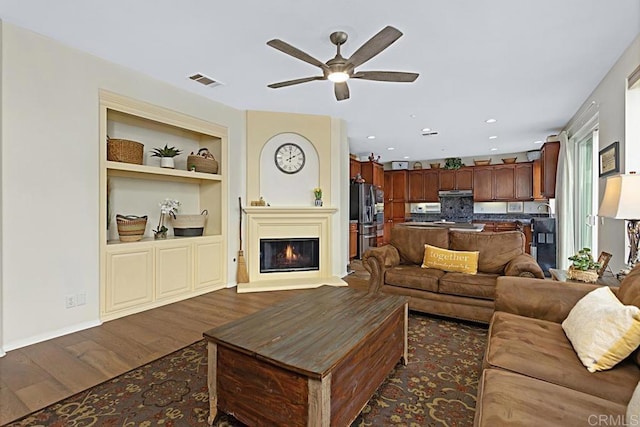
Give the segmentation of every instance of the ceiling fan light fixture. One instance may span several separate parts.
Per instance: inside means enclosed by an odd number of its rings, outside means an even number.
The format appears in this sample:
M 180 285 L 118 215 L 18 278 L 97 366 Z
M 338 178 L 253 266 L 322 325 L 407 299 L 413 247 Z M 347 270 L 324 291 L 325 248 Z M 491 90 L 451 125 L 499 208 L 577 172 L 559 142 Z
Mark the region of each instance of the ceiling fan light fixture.
M 335 83 L 341 83 L 346 81 L 349 80 L 349 74 L 341 71 L 342 72 L 333 72 L 328 75 L 327 78 L 331 81 Z

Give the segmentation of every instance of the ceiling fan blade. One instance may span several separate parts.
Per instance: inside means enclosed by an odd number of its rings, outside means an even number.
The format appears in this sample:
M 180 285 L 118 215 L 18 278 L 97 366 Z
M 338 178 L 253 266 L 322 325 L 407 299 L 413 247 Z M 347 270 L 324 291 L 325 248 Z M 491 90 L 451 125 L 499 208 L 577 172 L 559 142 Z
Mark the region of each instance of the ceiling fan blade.
M 317 59 L 304 52 L 297 48 L 281 40 L 277 39 L 274 39 L 267 42 L 267 46 L 268 45 L 284 53 L 306 62 L 312 65 L 314 65 L 328 71 L 328 66 Z
M 403 33 L 391 26 L 387 26 L 366 42 L 355 52 L 351 56 L 348 61 L 354 68 L 362 64 L 377 55 L 401 37 Z
M 339 101 L 348 99 L 350 96 L 350 94 L 348 86 L 346 82 L 341 82 L 339 83 L 335 83 L 334 86 L 334 90 L 336 98 Z
M 357 78 L 361 79 L 370 80 L 392 82 L 412 82 L 416 80 L 419 75 L 418 73 L 401 72 L 389 71 L 363 71 L 361 72 L 357 72 L 352 75 L 351 78 Z
M 314 81 L 319 80 L 323 80 L 327 79 L 323 76 L 316 76 L 312 77 L 309 77 L 292 80 L 286 81 L 270 84 L 267 86 L 270 88 L 279 88 L 293 85 Z

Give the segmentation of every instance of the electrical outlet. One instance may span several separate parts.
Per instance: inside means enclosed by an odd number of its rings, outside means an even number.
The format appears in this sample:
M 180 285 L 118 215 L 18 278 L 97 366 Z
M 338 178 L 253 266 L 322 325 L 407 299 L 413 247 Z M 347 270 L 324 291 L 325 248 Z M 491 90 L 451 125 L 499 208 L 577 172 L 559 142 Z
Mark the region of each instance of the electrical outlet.
M 75 295 L 68 295 L 66 296 L 65 297 L 65 307 L 68 308 L 72 308 L 76 306 L 77 304 L 77 300 Z
M 78 306 L 85 305 L 86 303 L 86 294 L 85 292 L 81 292 L 76 295 L 76 301 Z

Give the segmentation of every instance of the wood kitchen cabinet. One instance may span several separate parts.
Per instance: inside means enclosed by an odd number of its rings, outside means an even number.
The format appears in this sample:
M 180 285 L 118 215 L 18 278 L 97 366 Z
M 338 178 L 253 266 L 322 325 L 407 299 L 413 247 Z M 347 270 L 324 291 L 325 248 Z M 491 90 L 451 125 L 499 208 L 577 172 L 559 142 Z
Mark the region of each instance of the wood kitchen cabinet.
M 390 231 L 394 224 L 405 222 L 406 208 L 406 204 L 409 200 L 408 191 L 408 171 L 404 170 L 390 170 L 384 172 L 384 192 L 385 196 L 384 215 L 385 220 L 384 227 L 384 243 L 388 243 L 390 238 Z
M 361 171 L 360 172 L 362 177 L 366 183 L 374 184 L 373 185 L 385 188 L 384 185 L 384 169 L 382 164 L 372 161 L 365 162 L 360 162 Z
M 361 163 L 357 159 L 351 158 L 350 159 L 350 178 L 353 179 L 357 174 L 361 174 Z
M 408 202 L 439 202 L 439 198 L 438 194 L 439 188 L 439 170 L 428 169 L 426 170 L 414 170 L 408 172 Z
M 445 191 L 450 190 L 472 190 L 473 188 L 474 169 L 470 167 L 463 167 L 456 170 L 439 170 L 439 190 Z
M 358 226 L 357 222 L 355 223 L 349 223 L 349 258 L 352 259 L 356 257 L 357 255 Z
M 541 149 L 541 193 L 544 198 L 555 198 L 555 192 L 557 168 L 560 146 L 560 142 L 546 142 Z
M 490 166 L 480 166 L 474 168 L 474 201 L 518 201 L 531 200 L 533 196 L 532 169 L 532 164 L 528 162 L 524 163 L 509 164 Z
M 537 159 L 532 162 L 532 194 L 534 200 L 546 200 L 542 193 L 541 164 L 541 160 Z

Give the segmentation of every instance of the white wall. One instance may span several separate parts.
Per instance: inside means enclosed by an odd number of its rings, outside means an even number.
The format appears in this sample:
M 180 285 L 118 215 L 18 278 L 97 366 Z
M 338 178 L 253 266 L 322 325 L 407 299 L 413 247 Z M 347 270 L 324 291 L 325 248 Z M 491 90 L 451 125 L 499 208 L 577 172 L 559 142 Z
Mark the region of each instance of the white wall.
M 625 173 L 631 170 L 639 170 L 640 162 L 638 157 L 640 141 L 627 138 L 625 131 L 625 103 L 627 88 L 627 78 L 640 63 L 640 36 L 638 36 L 627 49 L 608 73 L 580 107 L 577 112 L 583 111 L 594 101 L 599 117 L 599 150 L 609 145 L 615 141 L 620 141 L 620 150 L 621 172 Z M 605 218 L 600 221 L 598 237 L 598 250 L 612 253 L 613 257 L 610 262 L 611 269 L 616 272 L 622 268 L 628 256 L 625 225 L 624 221 Z M 572 128 L 577 120 L 584 120 L 580 113 L 576 114 L 567 125 L 564 130 Z M 605 179 L 599 179 L 599 200 L 602 200 L 605 185 Z
M 223 160 L 234 167 L 228 167 L 229 200 L 237 200 L 237 195 L 244 195 L 246 123 L 245 113 L 173 87 L 144 75 L 78 51 L 5 22 L 2 26 L 2 126 L 0 135 L 2 160 L 2 245 L 1 249 L 2 329 L 0 348 L 8 350 L 77 330 L 99 323 L 98 166 L 98 89 L 104 89 L 229 127 L 229 158 Z M 87 305 L 65 310 L 64 295 L 81 292 L 87 292 Z M 228 203 L 228 236 L 237 236 L 238 210 L 236 203 Z M 238 249 L 238 240 L 230 238 L 228 242 L 228 270 L 231 277 L 236 270 L 234 257 Z
M 3 261 L 3 245 L 1 244 L 3 241 L 3 192 L 0 190 L 0 357 L 4 356 L 5 352 L 3 346 L 3 309 L 2 311 L 3 303 L 3 267 L 2 269 Z M 2 92 L 4 79 L 3 78 L 3 69 L 2 65 L 3 59 L 3 22 L 0 20 L 0 100 L 2 100 Z M 4 180 L 3 181 L 4 169 L 3 164 L 4 156 L 0 156 L 0 189 L 2 189 Z M 0 153 L 3 152 L 2 114 L 0 111 Z M 1 101 L 0 106 L 2 106 Z

